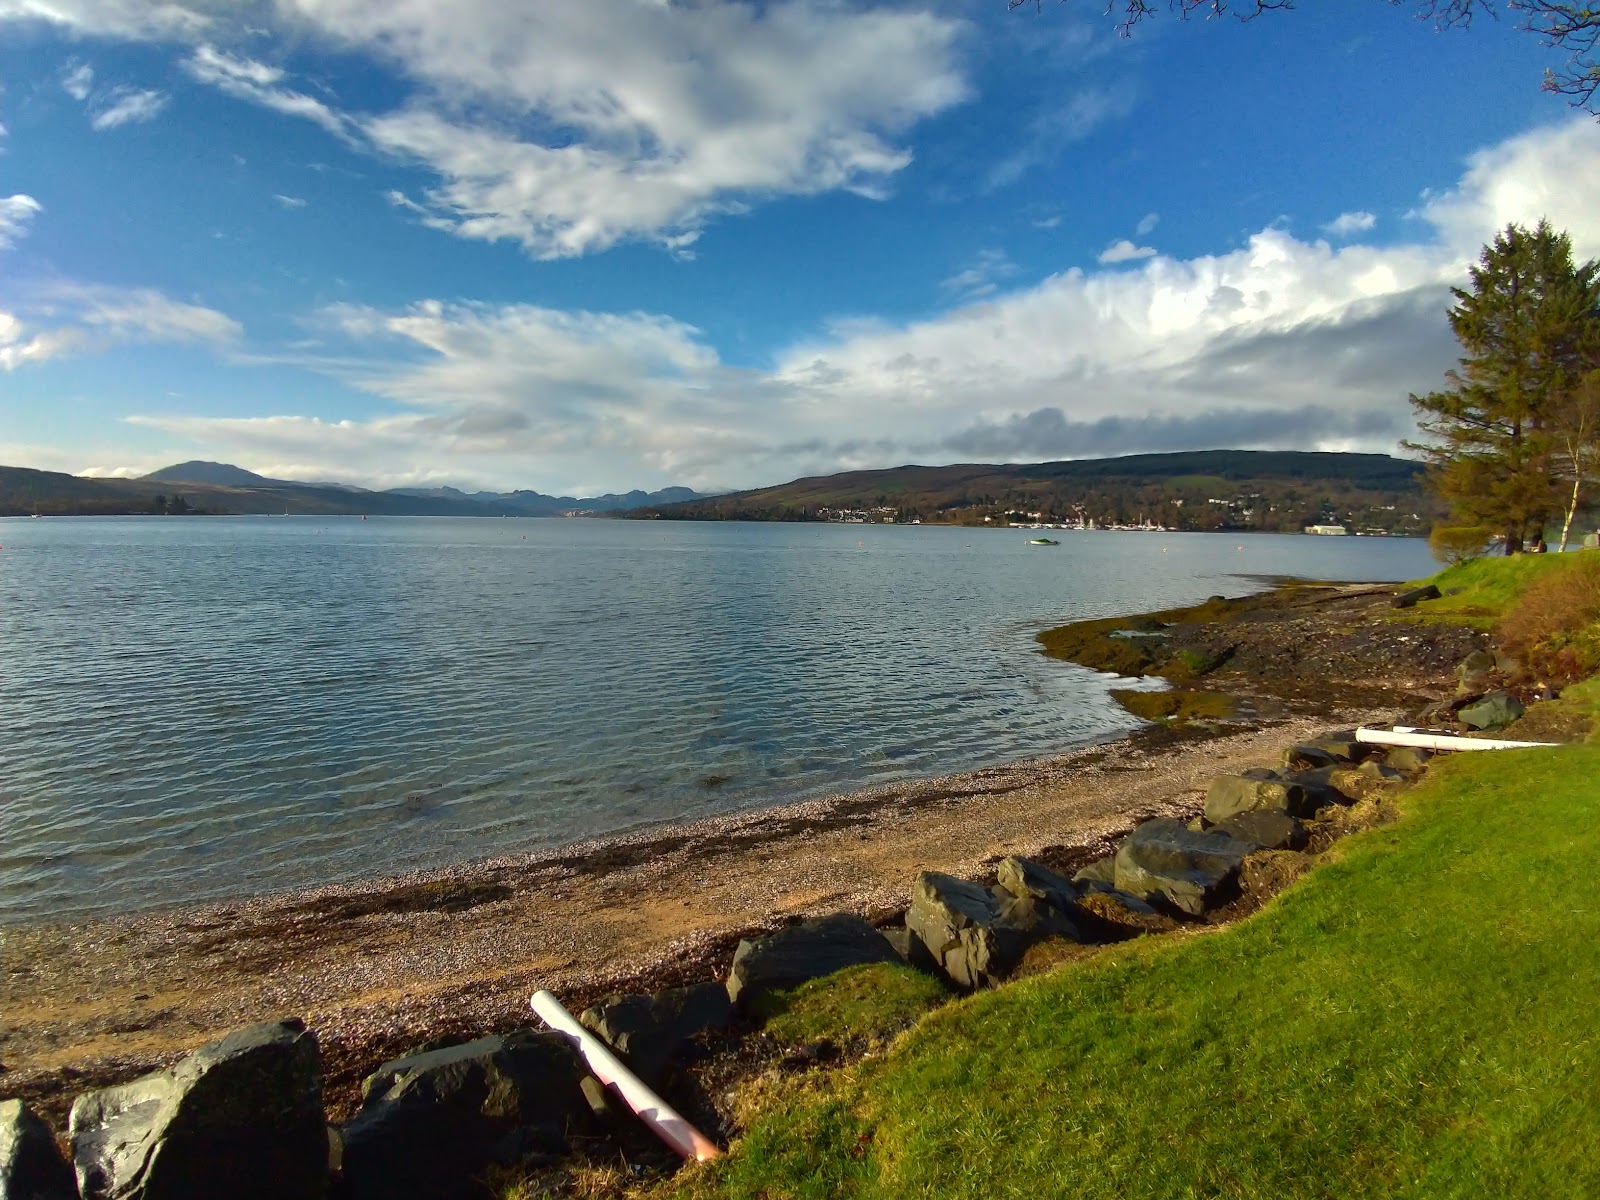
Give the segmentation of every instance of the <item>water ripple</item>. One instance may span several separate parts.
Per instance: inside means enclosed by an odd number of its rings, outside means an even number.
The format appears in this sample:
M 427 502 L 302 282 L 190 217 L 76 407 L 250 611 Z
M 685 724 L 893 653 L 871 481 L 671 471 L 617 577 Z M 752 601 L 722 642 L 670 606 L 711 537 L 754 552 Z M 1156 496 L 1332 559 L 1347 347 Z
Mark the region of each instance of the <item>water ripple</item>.
M 702 525 L 561 520 L 140 519 L 5 521 L 0 585 L 0 921 L 62 919 L 291 888 L 566 842 L 606 832 L 1064 750 L 1127 729 L 1130 720 L 1105 699 L 1108 681 L 1036 655 L 1031 633 L 1059 620 L 1181 603 L 1250 586 L 1231 571 L 1399 580 L 1428 570 L 1423 547 L 1402 541 L 1254 537 L 1247 544 L 1203 535 L 1071 535 L 1054 551 L 1028 547 L 1024 533 L 926 528 Z

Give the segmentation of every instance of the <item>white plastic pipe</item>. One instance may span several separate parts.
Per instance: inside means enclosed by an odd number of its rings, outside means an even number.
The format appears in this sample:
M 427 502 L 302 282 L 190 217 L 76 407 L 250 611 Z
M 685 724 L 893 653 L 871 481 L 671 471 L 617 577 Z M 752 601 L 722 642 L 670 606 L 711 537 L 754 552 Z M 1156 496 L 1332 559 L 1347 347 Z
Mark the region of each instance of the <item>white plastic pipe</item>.
M 590 1069 L 602 1084 L 612 1088 L 659 1138 L 681 1156 L 702 1162 L 721 1157 L 723 1152 L 679 1114 L 622 1063 L 605 1043 L 578 1022 L 549 990 L 540 990 L 531 997 L 532 1009 L 547 1025 L 573 1039 Z
M 1500 750 L 1556 746 L 1560 743 L 1514 741 L 1497 739 L 1484 739 L 1416 731 L 1411 729 L 1380 730 L 1361 728 L 1356 731 L 1356 741 L 1370 744 L 1424 748 L 1432 750 L 1461 751 Z

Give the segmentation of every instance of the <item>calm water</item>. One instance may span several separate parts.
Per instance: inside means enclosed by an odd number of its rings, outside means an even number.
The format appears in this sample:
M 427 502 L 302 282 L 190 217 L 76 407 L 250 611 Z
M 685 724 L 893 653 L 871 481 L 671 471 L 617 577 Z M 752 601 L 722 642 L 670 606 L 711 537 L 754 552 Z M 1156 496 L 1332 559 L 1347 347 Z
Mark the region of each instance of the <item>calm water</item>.
M 1062 533 L 1059 548 L 1028 547 L 1026 532 L 915 527 L 697 524 L 543 520 L 254 518 L 0 520 L 0 922 L 71 918 L 303 886 L 558 844 L 587 836 L 1066 750 L 1115 735 L 1135 723 L 1105 698 L 1112 681 L 1036 654 L 1031 634 L 1067 619 L 1148 609 L 1252 590 L 1242 573 L 1403 580 L 1432 570 L 1424 543 L 1404 540 L 1260 536 Z

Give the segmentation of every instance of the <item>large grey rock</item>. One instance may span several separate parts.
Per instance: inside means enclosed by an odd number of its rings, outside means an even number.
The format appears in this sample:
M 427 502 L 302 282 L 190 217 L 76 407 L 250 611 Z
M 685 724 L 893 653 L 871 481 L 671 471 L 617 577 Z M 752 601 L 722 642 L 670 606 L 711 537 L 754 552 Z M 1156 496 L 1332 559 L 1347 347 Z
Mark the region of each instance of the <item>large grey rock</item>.
M 1399 609 L 1413 608 L 1418 602 L 1441 598 L 1441 593 L 1437 586 L 1429 584 L 1424 586 L 1406 591 L 1396 595 L 1392 601 L 1392 607 Z
M 1071 882 L 1081 889 L 1086 885 L 1095 884 L 1113 885 L 1115 877 L 1115 858 L 1113 854 L 1087 864 L 1073 875 Z
M 579 1084 L 587 1072 L 571 1043 L 563 1034 L 524 1032 L 490 1037 L 385 1063 L 363 1083 L 364 1103 L 358 1115 L 342 1129 L 344 1181 L 350 1200 L 449 1200 L 470 1193 L 471 1183 L 494 1165 L 512 1165 L 531 1154 L 561 1152 L 570 1134 L 587 1130 L 593 1114 Z
M 1318 799 L 1305 785 L 1277 773 L 1257 770 L 1238 775 L 1222 775 L 1213 779 L 1207 791 L 1204 808 L 1205 818 L 1213 824 L 1219 824 L 1237 813 L 1255 811 L 1278 811 L 1297 816 L 1308 816 L 1316 809 Z
M 732 1005 L 725 986 L 710 982 L 666 990 L 654 995 L 611 995 L 580 1014 L 580 1022 L 619 1052 L 636 1072 L 648 1078 L 659 1079 L 671 1057 L 691 1038 L 702 1031 L 726 1026 L 732 1016 Z
M 20 1100 L 0 1101 L 0 1200 L 77 1200 L 78 1190 L 73 1170 L 61 1155 L 50 1128 Z
M 1284 752 L 1284 766 L 1293 769 L 1321 769 L 1357 764 L 1371 753 L 1371 747 L 1356 740 L 1354 731 L 1341 731 L 1298 743 Z
M 1253 811 L 1236 814 L 1213 827 L 1217 831 L 1249 845 L 1252 850 L 1301 850 L 1307 844 L 1308 834 L 1302 823 L 1296 818 L 1284 812 L 1268 811 Z
M 1434 754 L 1429 749 L 1415 747 L 1394 747 L 1388 751 L 1385 762 L 1390 768 L 1409 774 L 1416 774 L 1425 769 Z
M 1476 702 L 1457 710 L 1457 719 L 1470 729 L 1479 730 L 1499 729 L 1509 725 L 1526 713 L 1523 704 L 1509 693 L 1502 690 L 1492 692 Z
M 70 1131 L 77 1176 L 84 1200 L 189 1200 L 225 1196 L 232 1200 L 298 1200 L 324 1197 L 328 1183 L 328 1141 L 321 1099 L 320 1058 L 315 1038 L 298 1019 L 243 1028 L 190 1054 L 168 1070 L 79 1097 L 71 1110 Z
M 997 879 L 999 884 L 1015 896 L 1032 898 L 1065 910 L 1075 902 L 1078 892 L 1070 880 L 1042 864 L 1017 856 L 1011 856 L 1002 860 L 997 866 Z
M 1063 912 L 1032 897 L 1018 897 L 1002 887 L 991 891 L 980 885 L 937 872 L 923 872 L 916 877 L 905 924 L 947 977 L 958 986 L 971 989 L 998 981 L 1011 971 L 1029 945 L 1050 936 L 1076 937 L 1076 928 Z
M 733 1004 L 743 1008 L 764 992 L 794 987 L 811 979 L 822 977 L 851 966 L 900 961 L 892 945 L 880 932 L 858 916 L 839 914 L 801 922 L 767 937 L 739 942 L 725 987 Z
M 1194 833 L 1176 820 L 1158 819 L 1140 824 L 1124 841 L 1116 856 L 1117 888 L 1141 897 L 1160 893 L 1180 910 L 1197 916 L 1220 897 L 1236 875 L 1241 861 L 1254 847 L 1218 832 Z

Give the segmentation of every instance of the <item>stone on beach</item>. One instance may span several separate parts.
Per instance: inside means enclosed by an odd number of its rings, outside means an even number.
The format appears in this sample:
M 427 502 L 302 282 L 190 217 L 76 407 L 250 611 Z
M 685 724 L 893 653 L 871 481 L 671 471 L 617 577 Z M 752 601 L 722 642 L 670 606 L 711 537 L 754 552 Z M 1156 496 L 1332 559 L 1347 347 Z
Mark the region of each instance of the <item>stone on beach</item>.
M 736 1007 L 746 1008 L 756 997 L 770 991 L 791 988 L 851 966 L 902 961 L 892 945 L 877 929 L 856 915 L 838 914 L 802 922 L 765 937 L 739 942 L 726 984 L 727 996 Z
M 1295 816 L 1311 816 L 1320 799 L 1294 777 L 1263 770 L 1257 770 L 1235 775 L 1219 775 L 1212 780 L 1205 797 L 1204 814 L 1207 821 L 1217 825 L 1238 813 L 1262 810 L 1285 812 Z
M 579 1084 L 587 1072 L 572 1043 L 563 1034 L 525 1032 L 494 1036 L 385 1063 L 363 1084 L 364 1103 L 358 1115 L 342 1129 L 344 1179 L 350 1200 L 382 1200 L 402 1196 L 410 1200 L 448 1200 L 461 1194 L 463 1184 L 495 1165 L 512 1165 L 532 1154 L 561 1152 L 570 1133 L 587 1128 L 593 1114 Z
M 1217 824 L 1214 829 L 1256 849 L 1273 850 L 1301 850 L 1307 844 L 1309 833 L 1299 819 L 1283 812 L 1257 810 L 1236 814 Z
M 636 1072 L 648 1079 L 659 1079 L 673 1055 L 693 1036 L 706 1030 L 727 1026 L 732 1014 L 732 1006 L 725 986 L 709 982 L 666 990 L 654 995 L 611 995 L 584 1011 L 578 1020 L 616 1049 Z
M 169 1069 L 79 1097 L 71 1111 L 70 1132 L 77 1175 L 84 1200 L 199 1200 L 225 1194 L 232 1200 L 309 1200 L 325 1196 L 328 1184 L 328 1138 L 321 1101 L 320 1057 L 315 1037 L 297 1020 L 247 1026 L 193 1052 Z
M 1219 832 L 1192 833 L 1182 822 L 1169 819 L 1158 819 L 1142 823 L 1125 839 L 1116 856 L 1116 888 L 1140 897 L 1161 894 L 1177 908 L 1192 915 L 1200 915 L 1225 892 L 1226 887 L 1235 879 L 1240 863 L 1253 847 Z
M 0 1101 L 0 1200 L 78 1200 L 78 1187 L 72 1168 L 61 1155 L 50 1128 L 19 1099 Z
M 1009 856 L 999 863 L 997 869 L 997 882 L 1015 896 L 1028 896 L 1063 909 L 1069 907 L 1077 898 L 1077 890 L 1070 880 L 1040 863 L 1017 856 Z
M 1419 602 L 1441 598 L 1441 593 L 1437 585 L 1430 584 L 1406 591 L 1395 596 L 1391 603 L 1395 609 L 1405 609 L 1413 607 Z
M 935 872 L 922 872 L 915 879 L 905 925 L 955 985 L 971 989 L 998 981 L 1010 972 L 1030 944 L 1048 936 L 1076 937 L 1076 929 L 1064 912 L 1033 897 L 1019 897 L 1005 888 L 988 889 L 979 884 Z
M 1526 710 L 1519 700 L 1506 691 L 1496 690 L 1481 699 L 1458 710 L 1457 719 L 1470 729 L 1482 731 L 1504 728 L 1522 716 Z

